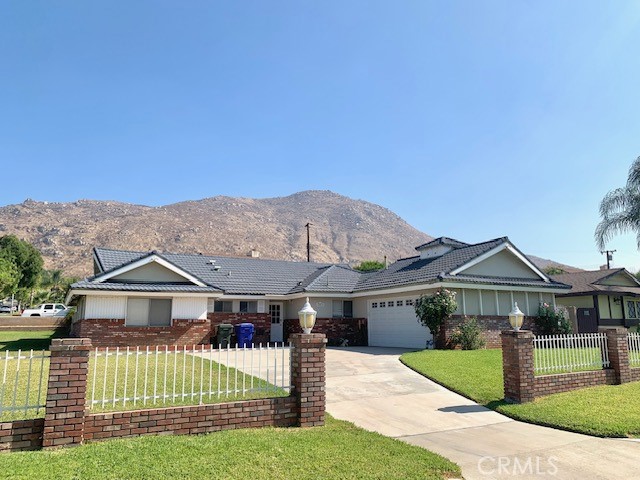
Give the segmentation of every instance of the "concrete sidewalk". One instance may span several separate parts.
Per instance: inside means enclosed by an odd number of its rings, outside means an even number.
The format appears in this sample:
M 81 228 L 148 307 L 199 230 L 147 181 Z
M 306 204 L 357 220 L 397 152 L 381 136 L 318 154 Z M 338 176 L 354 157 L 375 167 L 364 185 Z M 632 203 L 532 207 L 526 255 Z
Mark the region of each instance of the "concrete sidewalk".
M 601 439 L 518 422 L 488 409 L 446 389 L 414 372 L 399 362 L 399 357 L 405 350 L 384 348 L 365 347 L 327 349 L 327 411 L 336 418 L 350 421 L 361 427 L 434 451 L 459 464 L 466 479 L 538 478 L 581 479 L 640 479 L 640 443 L 634 440 L 614 439 Z

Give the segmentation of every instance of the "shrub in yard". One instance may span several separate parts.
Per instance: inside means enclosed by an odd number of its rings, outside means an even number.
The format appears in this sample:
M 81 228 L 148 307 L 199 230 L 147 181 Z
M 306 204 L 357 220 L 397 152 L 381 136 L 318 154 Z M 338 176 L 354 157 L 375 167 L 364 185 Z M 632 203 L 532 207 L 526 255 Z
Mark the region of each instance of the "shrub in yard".
M 475 317 L 471 317 L 464 320 L 455 330 L 450 337 L 450 342 L 452 346 L 460 346 L 462 350 L 477 350 L 485 347 L 486 343 L 484 337 L 482 328 Z
M 568 319 L 565 310 L 561 308 L 554 307 L 546 303 L 542 303 L 539 307 L 537 316 L 535 317 L 534 322 L 540 335 L 553 335 L 570 334 L 572 330 Z
M 445 320 L 453 314 L 457 308 L 457 304 L 455 300 L 456 293 L 444 288 L 440 288 L 432 295 L 427 296 L 423 295 L 416 301 L 415 310 L 419 322 L 428 328 L 432 334 L 434 339 L 438 338 L 440 330 Z

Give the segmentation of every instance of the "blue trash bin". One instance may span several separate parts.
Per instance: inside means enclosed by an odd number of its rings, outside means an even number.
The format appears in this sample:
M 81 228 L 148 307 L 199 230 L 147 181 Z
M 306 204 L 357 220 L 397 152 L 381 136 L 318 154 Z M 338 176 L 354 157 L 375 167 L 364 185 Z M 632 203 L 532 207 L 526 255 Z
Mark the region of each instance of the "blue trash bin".
M 242 323 L 235 326 L 235 331 L 238 347 L 249 347 L 252 345 L 252 341 L 254 333 L 254 325 L 251 323 Z

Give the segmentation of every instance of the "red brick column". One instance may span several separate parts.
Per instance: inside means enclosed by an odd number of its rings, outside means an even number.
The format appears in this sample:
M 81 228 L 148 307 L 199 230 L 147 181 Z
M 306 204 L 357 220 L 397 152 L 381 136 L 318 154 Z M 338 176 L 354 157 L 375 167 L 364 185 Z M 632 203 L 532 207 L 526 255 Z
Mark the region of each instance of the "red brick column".
M 607 339 L 607 346 L 610 366 L 615 372 L 617 384 L 627 383 L 632 381 L 629 356 L 628 343 L 628 334 L 627 329 L 620 327 L 614 328 L 599 328 L 600 332 L 605 332 Z
M 325 348 L 327 340 L 325 334 L 292 334 L 289 338 L 292 345 L 291 358 L 291 376 L 293 389 L 292 394 L 296 399 L 296 404 L 298 412 L 299 426 L 303 427 L 318 426 L 324 425 L 325 411 Z
M 517 331 L 509 330 L 505 330 L 501 334 L 503 361 L 504 391 L 505 400 L 519 403 L 523 403 L 533 401 L 535 394 L 533 332 L 524 330 Z
M 43 448 L 82 444 L 83 436 L 85 416 L 86 390 L 89 352 L 91 348 L 91 339 L 81 339 L 68 338 L 52 340 L 50 349 L 51 353 L 43 437 Z

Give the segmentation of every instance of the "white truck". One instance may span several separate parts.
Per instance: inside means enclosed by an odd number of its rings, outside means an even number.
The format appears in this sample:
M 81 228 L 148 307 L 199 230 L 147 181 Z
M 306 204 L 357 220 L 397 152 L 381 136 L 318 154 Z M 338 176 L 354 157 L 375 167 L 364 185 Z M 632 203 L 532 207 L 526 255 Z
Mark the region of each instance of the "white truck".
M 44 316 L 54 316 L 61 311 L 66 310 L 66 306 L 62 304 L 46 303 L 47 304 L 42 304 L 34 308 L 27 309 L 23 310 L 22 315 L 23 317 Z

